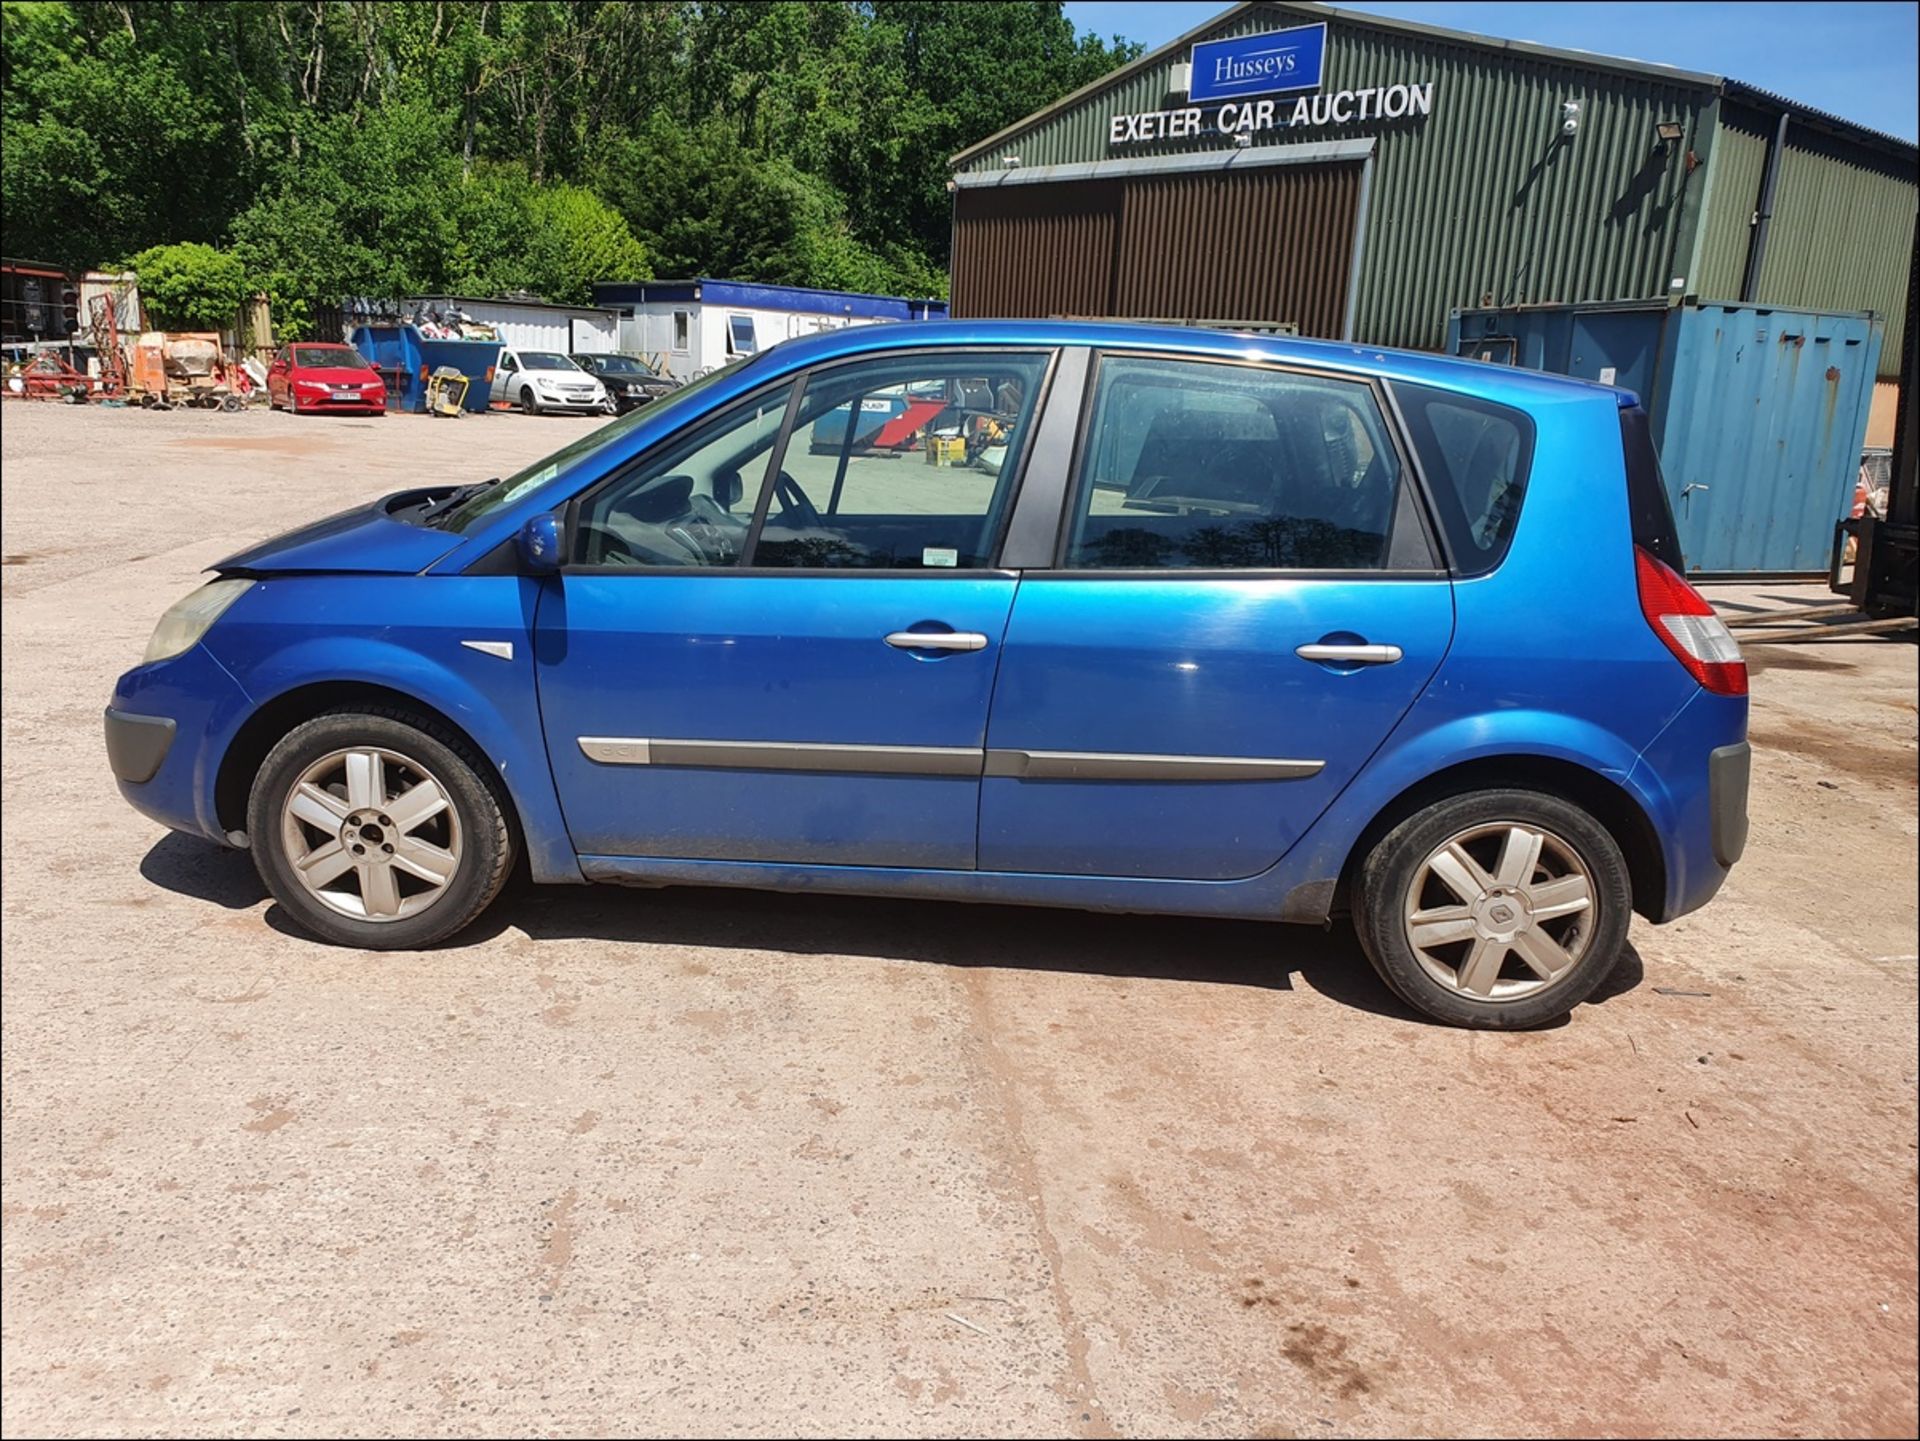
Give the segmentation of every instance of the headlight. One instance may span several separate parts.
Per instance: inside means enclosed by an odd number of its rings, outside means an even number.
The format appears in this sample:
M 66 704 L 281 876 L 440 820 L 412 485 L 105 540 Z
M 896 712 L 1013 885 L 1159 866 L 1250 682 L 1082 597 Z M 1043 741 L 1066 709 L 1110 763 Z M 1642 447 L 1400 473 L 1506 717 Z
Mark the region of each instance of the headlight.
M 197 643 L 224 611 L 255 584 L 251 579 L 229 578 L 214 581 L 202 586 L 169 608 L 156 625 L 142 661 L 146 664 L 180 655 Z

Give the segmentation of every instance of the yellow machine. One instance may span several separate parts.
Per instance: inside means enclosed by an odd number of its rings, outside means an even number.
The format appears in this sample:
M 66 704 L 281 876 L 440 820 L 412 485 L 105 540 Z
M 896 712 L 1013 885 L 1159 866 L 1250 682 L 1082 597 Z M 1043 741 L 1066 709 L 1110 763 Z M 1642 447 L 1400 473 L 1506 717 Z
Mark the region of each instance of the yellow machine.
M 430 415 L 456 418 L 464 413 L 464 405 L 471 378 L 451 367 L 443 366 L 436 369 L 427 380 L 425 395 L 426 412 Z

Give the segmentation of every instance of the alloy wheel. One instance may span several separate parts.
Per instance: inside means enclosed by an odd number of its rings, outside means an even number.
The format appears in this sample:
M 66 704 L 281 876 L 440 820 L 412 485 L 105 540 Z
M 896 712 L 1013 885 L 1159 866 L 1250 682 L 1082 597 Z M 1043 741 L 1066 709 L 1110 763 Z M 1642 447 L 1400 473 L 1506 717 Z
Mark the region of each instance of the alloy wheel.
M 1403 908 L 1406 936 L 1417 961 L 1432 979 L 1469 1000 L 1504 1002 L 1534 995 L 1562 979 L 1577 966 L 1595 931 L 1596 886 L 1586 864 L 1566 840 L 1543 828 L 1516 821 L 1499 821 L 1462 830 L 1433 851 L 1416 871 Z
M 419 914 L 444 896 L 462 861 L 464 837 L 448 788 L 419 761 L 393 750 L 371 746 L 330 752 L 307 767 L 289 791 L 281 807 L 282 840 L 292 873 L 312 896 L 330 909 L 358 920 L 388 922 Z

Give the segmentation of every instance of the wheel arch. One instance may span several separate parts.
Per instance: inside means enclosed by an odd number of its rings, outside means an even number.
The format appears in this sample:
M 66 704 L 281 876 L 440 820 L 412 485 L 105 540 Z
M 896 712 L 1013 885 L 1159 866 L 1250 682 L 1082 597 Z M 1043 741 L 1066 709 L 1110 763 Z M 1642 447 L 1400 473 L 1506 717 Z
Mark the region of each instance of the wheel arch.
M 245 830 L 249 794 L 263 761 L 276 743 L 299 725 L 330 712 L 367 707 L 410 713 L 458 738 L 476 762 L 482 782 L 494 793 L 508 824 L 515 850 L 517 871 L 526 867 L 529 855 L 525 832 L 516 799 L 486 747 L 444 711 L 403 691 L 364 681 L 325 681 L 296 686 L 263 703 L 244 721 L 224 751 L 215 779 L 214 800 L 218 824 L 227 832 Z
M 1359 832 L 1350 848 L 1326 903 L 1328 915 L 1348 911 L 1355 878 L 1367 856 L 1390 831 L 1410 816 L 1443 799 L 1484 789 L 1534 789 L 1582 807 L 1609 832 L 1627 862 L 1635 912 L 1657 921 L 1666 906 L 1668 872 L 1659 833 L 1641 803 L 1623 786 L 1594 770 L 1563 758 L 1533 754 L 1479 756 L 1439 770 L 1405 787 L 1382 807 Z

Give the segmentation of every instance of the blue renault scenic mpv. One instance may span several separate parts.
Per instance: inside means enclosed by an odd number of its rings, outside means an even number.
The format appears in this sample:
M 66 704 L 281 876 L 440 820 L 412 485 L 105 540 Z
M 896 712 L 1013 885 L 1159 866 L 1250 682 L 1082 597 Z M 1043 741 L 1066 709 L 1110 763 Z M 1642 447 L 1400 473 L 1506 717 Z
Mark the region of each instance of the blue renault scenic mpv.
M 1429 1015 L 1470 1027 L 1526 1027 L 1561 1016 L 1599 986 L 1624 950 L 1631 910 L 1662 923 L 1706 903 L 1743 850 L 1748 769 L 1746 671 L 1731 637 L 1687 583 L 1645 416 L 1631 393 L 1488 365 L 1338 345 L 1148 327 L 956 321 L 853 329 L 791 342 L 717 372 L 501 481 L 400 493 L 236 555 L 165 616 L 106 711 L 107 754 L 125 797 L 164 824 L 252 852 L 271 894 L 315 935 L 370 950 L 426 947 L 472 922 L 523 858 L 533 880 L 806 889 L 1312 922 L 1347 913 L 1386 984 Z

